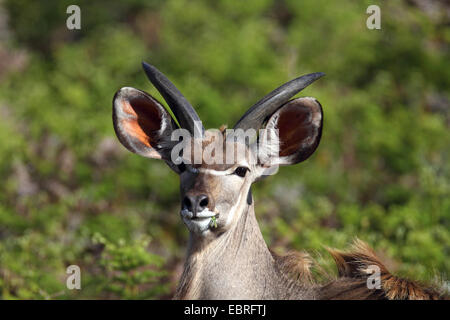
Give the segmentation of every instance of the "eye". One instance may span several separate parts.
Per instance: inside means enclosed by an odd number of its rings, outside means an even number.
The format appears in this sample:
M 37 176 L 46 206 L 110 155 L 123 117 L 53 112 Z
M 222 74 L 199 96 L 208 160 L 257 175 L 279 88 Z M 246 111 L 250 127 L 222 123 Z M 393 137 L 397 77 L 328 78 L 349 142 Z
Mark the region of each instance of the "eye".
M 178 169 L 180 173 L 184 172 L 186 169 L 186 165 L 183 163 L 182 163 L 178 165 Z
M 245 167 L 239 167 L 234 171 L 234 175 L 235 174 L 241 177 L 245 177 L 246 174 L 249 169 Z

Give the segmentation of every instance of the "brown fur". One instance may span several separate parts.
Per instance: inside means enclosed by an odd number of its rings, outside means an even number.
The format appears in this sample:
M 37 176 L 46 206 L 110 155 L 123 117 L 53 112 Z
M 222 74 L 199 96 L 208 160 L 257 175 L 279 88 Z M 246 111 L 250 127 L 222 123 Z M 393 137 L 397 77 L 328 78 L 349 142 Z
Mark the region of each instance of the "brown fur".
M 318 299 L 357 300 L 428 300 L 447 299 L 449 298 L 446 294 L 431 286 L 401 278 L 391 274 L 375 253 L 373 249 L 364 242 L 356 238 L 350 251 L 342 251 L 329 248 L 327 249 L 334 259 L 338 270 L 338 278 L 329 282 L 324 285 L 317 285 L 318 289 Z M 282 257 L 273 254 L 277 261 L 279 267 L 282 272 L 289 276 L 299 280 L 304 283 L 315 285 L 311 269 L 315 263 L 309 255 L 305 253 L 290 253 Z M 367 278 L 373 273 L 369 267 L 373 265 L 378 266 L 380 270 L 381 289 L 369 289 L 367 286 Z
M 277 265 L 281 272 L 285 274 L 286 276 L 304 284 L 312 285 L 314 283 L 314 279 L 312 269 L 314 261 L 308 253 L 304 252 L 292 251 L 287 254 L 283 256 L 279 255 L 272 251 L 271 250 L 272 255 L 276 261 Z
M 283 256 L 271 252 L 277 263 L 278 269 L 288 277 L 297 281 L 303 285 L 307 285 L 317 288 L 317 299 L 338 300 L 425 300 L 450 299 L 447 295 L 436 288 L 418 282 L 400 278 L 390 273 L 371 247 L 357 238 L 352 245 L 350 251 L 341 251 L 336 249 L 326 248 L 334 259 L 338 270 L 338 278 L 330 281 L 322 286 L 315 281 L 312 269 L 319 268 L 320 273 L 327 278 L 326 274 L 317 264 L 308 253 L 292 251 Z M 381 289 L 369 289 L 367 286 L 367 278 L 373 273 L 369 267 L 374 265 L 378 266 L 380 270 Z
M 443 293 L 431 286 L 395 276 L 389 271 L 377 256 L 373 249 L 364 242 L 356 238 L 353 244 L 350 251 L 346 252 L 333 249 L 327 249 L 335 260 L 338 270 L 340 279 L 352 279 L 346 281 L 354 284 L 355 280 L 363 282 L 365 290 L 373 292 L 367 294 L 369 297 L 374 298 L 394 300 L 433 300 L 445 298 Z M 365 286 L 367 279 L 371 274 L 370 265 L 375 265 L 379 267 L 381 276 L 381 289 L 369 289 Z M 339 298 L 339 294 L 335 297 Z

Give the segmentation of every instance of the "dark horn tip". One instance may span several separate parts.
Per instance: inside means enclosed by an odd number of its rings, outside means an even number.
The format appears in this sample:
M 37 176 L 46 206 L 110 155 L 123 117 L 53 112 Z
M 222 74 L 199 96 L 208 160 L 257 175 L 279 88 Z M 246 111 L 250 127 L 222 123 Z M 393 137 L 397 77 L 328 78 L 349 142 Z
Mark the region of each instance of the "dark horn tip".
M 318 72 L 314 73 L 308 74 L 315 79 L 321 78 L 322 77 L 326 75 L 325 73 L 321 72 Z
M 147 69 L 151 67 L 151 65 L 144 61 L 142 61 L 142 65 L 144 69 Z
M 149 64 L 144 61 L 142 61 L 142 66 L 144 70 L 148 77 L 153 76 L 155 72 L 155 67 Z

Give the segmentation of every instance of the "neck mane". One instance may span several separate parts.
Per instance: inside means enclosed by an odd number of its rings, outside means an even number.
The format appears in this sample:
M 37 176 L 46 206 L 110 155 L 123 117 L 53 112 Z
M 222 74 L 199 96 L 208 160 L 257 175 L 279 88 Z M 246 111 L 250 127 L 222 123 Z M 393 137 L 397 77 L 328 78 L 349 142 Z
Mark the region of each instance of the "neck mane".
M 203 238 L 191 233 L 189 241 L 187 257 L 182 275 L 174 299 L 312 299 L 312 291 L 303 286 L 298 282 L 289 279 L 280 271 L 274 258 L 265 243 L 255 216 L 253 203 L 245 205 L 239 219 L 234 227 L 213 239 L 209 238 Z

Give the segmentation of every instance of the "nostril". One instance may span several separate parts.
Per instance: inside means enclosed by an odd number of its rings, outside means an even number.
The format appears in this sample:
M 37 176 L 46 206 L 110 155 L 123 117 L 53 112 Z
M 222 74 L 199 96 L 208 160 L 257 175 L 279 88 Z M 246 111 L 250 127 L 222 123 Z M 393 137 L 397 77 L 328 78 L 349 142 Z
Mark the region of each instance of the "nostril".
M 192 204 L 191 200 L 187 197 L 186 196 L 183 200 L 183 204 L 182 205 L 183 209 L 188 209 L 186 210 L 192 211 Z
M 199 205 L 201 208 L 205 208 L 208 205 L 209 201 L 208 197 L 206 195 L 202 195 L 204 196 L 201 196 L 200 200 Z

